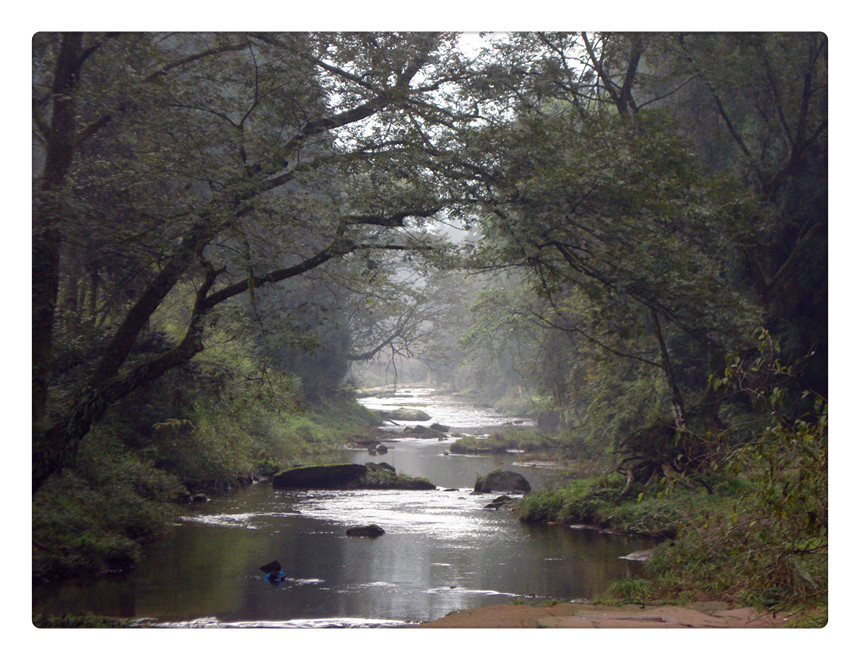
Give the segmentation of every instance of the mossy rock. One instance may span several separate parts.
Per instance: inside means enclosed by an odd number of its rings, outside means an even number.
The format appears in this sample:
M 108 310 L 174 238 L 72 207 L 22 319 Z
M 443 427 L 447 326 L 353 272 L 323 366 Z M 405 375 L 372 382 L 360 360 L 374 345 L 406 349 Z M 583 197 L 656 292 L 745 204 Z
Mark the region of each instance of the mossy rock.
M 375 469 L 369 469 L 358 485 L 359 488 L 375 489 L 408 490 L 432 490 L 437 487 L 427 479 L 419 477 L 412 477 L 396 474 L 393 469 L 377 468 Z
M 430 438 L 443 439 L 445 438 L 445 433 L 427 426 L 416 425 L 405 429 L 404 434 L 408 437 L 414 437 L 430 439 Z
M 385 467 L 381 464 L 369 469 L 368 465 L 352 464 L 335 464 L 333 465 L 311 466 L 286 470 L 274 476 L 272 482 L 274 488 L 295 489 L 317 488 L 322 489 L 388 489 L 425 490 L 436 489 L 434 485 L 426 479 L 397 475 L 391 466 Z
M 465 436 L 455 441 L 450 448 L 450 452 L 456 454 L 486 454 L 505 453 L 514 444 L 501 441 L 493 437 L 483 438 L 476 438 L 472 436 Z
M 400 421 L 426 421 L 432 418 L 431 416 L 423 410 L 407 408 L 399 408 L 395 410 L 384 412 L 383 414 L 385 418 Z

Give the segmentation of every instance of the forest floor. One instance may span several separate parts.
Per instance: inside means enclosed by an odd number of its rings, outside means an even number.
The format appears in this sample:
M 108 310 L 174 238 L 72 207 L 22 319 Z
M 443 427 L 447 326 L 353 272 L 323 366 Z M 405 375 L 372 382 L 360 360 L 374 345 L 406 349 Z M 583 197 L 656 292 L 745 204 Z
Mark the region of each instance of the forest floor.
M 541 607 L 524 604 L 503 604 L 453 612 L 442 618 L 420 624 L 418 628 L 725 628 L 778 628 L 788 626 L 792 617 L 766 612 L 760 612 L 753 608 L 729 609 L 726 603 L 712 602 L 702 602 L 683 607 L 671 605 L 642 606 L 633 604 L 616 606 L 570 603 L 564 603 Z

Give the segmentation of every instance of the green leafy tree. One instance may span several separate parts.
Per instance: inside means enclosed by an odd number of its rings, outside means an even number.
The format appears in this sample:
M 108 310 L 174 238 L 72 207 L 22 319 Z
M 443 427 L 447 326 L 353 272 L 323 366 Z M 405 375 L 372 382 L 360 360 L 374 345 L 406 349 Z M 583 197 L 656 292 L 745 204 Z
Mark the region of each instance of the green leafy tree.
M 33 259 L 33 333 L 34 489 L 75 457 L 80 442 L 110 405 L 202 352 L 208 325 L 217 320 L 212 310 L 355 252 L 421 249 L 423 221 L 440 209 L 440 192 L 417 162 L 423 144 L 410 133 L 410 125 L 438 123 L 436 89 L 463 74 L 452 36 L 431 34 L 58 34 L 34 36 L 34 146 L 39 169 L 35 183 Z M 57 387 L 55 355 L 77 337 L 74 324 L 60 325 L 67 312 L 100 331 L 83 339 L 87 352 L 70 387 Z M 154 352 L 135 351 L 155 321 L 169 310 L 181 310 L 182 327 L 170 342 Z

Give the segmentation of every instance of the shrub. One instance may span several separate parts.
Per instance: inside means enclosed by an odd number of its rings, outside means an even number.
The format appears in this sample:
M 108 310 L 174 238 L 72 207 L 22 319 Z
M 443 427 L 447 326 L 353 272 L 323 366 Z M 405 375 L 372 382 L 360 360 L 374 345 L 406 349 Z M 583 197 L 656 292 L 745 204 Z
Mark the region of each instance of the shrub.
M 110 439 L 94 433 L 83 447 L 76 469 L 54 477 L 38 491 L 33 502 L 34 577 L 41 579 L 70 573 L 127 570 L 139 559 L 142 544 L 157 534 L 176 511 L 170 501 L 184 490 L 177 479 L 155 468 L 149 463 Z
M 676 544 L 658 555 L 655 569 L 660 576 L 663 590 L 668 593 L 678 592 L 685 584 L 700 583 L 714 596 L 761 607 L 795 611 L 817 612 L 819 624 L 826 615 L 827 569 L 827 406 L 821 402 L 817 419 L 790 424 L 777 420 L 763 433 L 757 442 L 740 452 L 734 465 L 736 471 L 745 473 L 750 483 L 749 490 L 730 505 L 716 511 L 700 513 L 687 522 Z

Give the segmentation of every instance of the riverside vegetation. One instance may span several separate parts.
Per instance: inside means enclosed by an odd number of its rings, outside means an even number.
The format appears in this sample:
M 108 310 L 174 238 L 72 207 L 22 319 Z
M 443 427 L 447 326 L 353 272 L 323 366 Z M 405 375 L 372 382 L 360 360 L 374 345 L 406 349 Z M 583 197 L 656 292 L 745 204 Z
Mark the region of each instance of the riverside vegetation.
M 127 402 L 120 414 L 111 415 L 87 438 L 73 470 L 68 470 L 37 493 L 33 502 L 33 579 L 56 580 L 73 574 L 130 570 L 146 547 L 194 496 L 212 495 L 249 484 L 255 478 L 271 476 L 282 469 L 325 459 L 327 453 L 341 448 L 348 437 L 365 435 L 382 421 L 376 414 L 357 404 L 353 394 L 346 390 L 328 395 L 324 400 L 307 401 L 296 378 L 288 374 L 271 374 L 264 380 L 248 380 L 242 369 L 248 367 L 249 353 L 223 352 L 220 364 L 193 364 Z
M 292 466 L 325 462 L 325 452 L 371 434 L 379 419 L 356 404 L 352 385 L 386 385 L 405 376 L 536 419 L 538 429 L 507 428 L 487 439 L 460 438 L 451 452 L 527 451 L 532 460 L 561 460 L 573 467 L 565 487 L 524 497 L 518 514 L 527 522 L 580 523 L 663 538 L 648 577 L 617 586 L 616 596 L 636 600 L 710 598 L 804 613 L 804 626 L 826 622 L 828 527 L 828 41 L 822 33 L 512 33 L 483 35 L 474 49 L 457 33 L 37 33 L 33 38 L 32 463 L 34 579 L 132 568 L 144 546 L 186 502 Z

